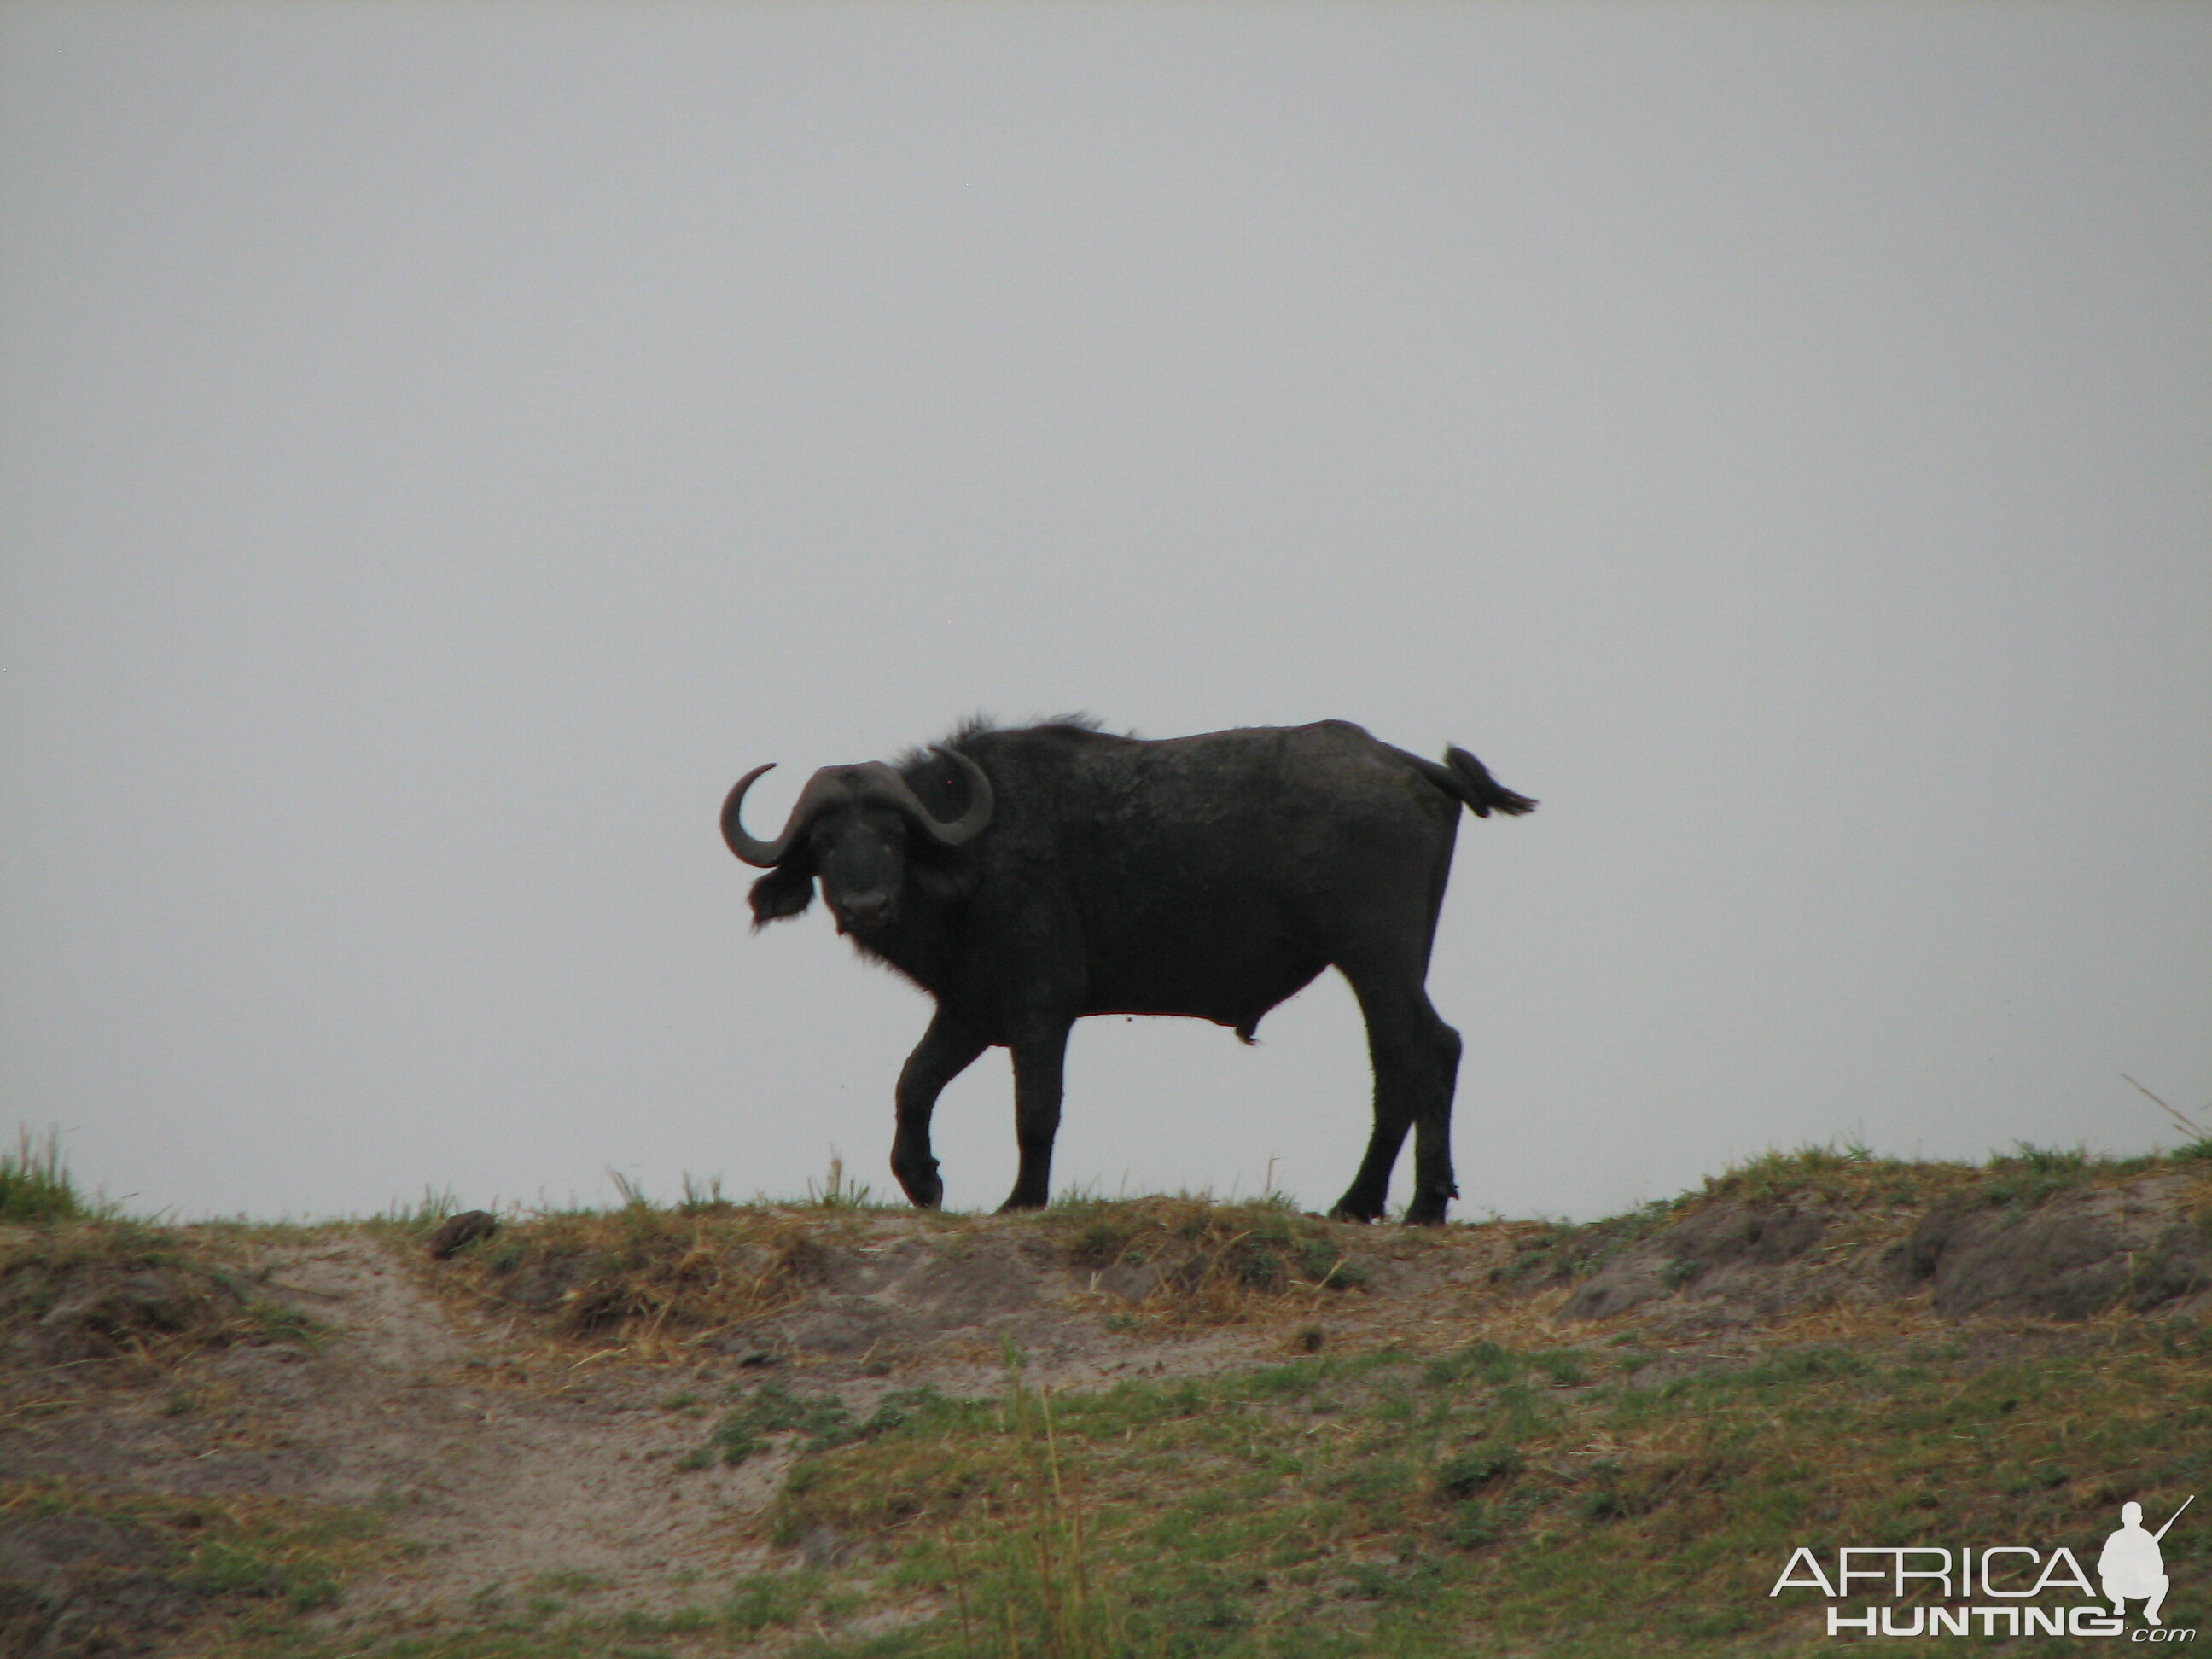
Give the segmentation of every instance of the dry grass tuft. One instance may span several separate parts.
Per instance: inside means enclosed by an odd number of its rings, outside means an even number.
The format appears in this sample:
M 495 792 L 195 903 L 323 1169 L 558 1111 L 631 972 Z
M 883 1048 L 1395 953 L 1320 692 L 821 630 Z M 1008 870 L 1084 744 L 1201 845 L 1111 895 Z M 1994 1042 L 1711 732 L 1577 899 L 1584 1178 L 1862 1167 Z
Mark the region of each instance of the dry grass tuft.
M 726 1205 L 664 1210 L 634 1203 L 612 1212 L 552 1213 L 507 1221 L 494 1237 L 463 1248 L 446 1262 L 425 1265 L 434 1286 L 475 1303 L 528 1316 L 554 1337 L 621 1349 L 635 1358 L 673 1358 L 738 1325 L 767 1317 L 795 1304 L 804 1292 L 810 1258 L 830 1238 L 860 1224 L 850 1214 L 833 1209 Z
M 1221 1205 L 1202 1197 L 1179 1196 L 1115 1201 L 1073 1200 L 1048 1212 L 1043 1223 L 1077 1272 L 1132 1294 L 1142 1318 L 1153 1327 L 1219 1326 L 1308 1315 L 1317 1303 L 1370 1285 L 1370 1272 L 1345 1249 L 1348 1229 L 1272 1200 Z
M 220 1235 L 151 1227 L 121 1220 L 77 1220 L 31 1226 L 0 1227 L 0 1351 L 40 1364 L 64 1365 L 131 1358 L 162 1366 L 191 1349 L 240 1342 L 313 1341 L 313 1322 L 268 1299 Z

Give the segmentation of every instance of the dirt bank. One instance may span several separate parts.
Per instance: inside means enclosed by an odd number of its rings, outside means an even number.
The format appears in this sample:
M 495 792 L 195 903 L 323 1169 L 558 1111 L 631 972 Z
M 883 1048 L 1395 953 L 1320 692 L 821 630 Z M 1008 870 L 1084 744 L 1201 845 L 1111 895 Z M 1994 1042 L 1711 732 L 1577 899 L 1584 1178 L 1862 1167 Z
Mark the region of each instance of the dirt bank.
M 7 1231 L 0 1276 L 0 1652 L 58 1655 L 214 1651 L 273 1621 L 321 1632 L 439 1632 L 548 1593 L 665 1616 L 713 1583 L 844 1562 L 836 1539 L 780 1536 L 774 1510 L 800 1443 L 861 1436 L 924 1389 L 957 1398 L 1002 1393 L 1013 1359 L 1031 1387 L 1085 1391 L 1127 1377 L 1203 1377 L 1313 1353 L 1599 1348 L 1633 1338 L 1662 1376 L 1738 1364 L 1809 1340 L 1881 1345 L 1948 1328 L 2001 1345 L 2089 1321 L 2193 1319 L 2212 1310 L 2212 1170 L 2203 1165 L 1964 1170 L 1812 1160 L 1739 1172 L 1685 1200 L 1588 1228 L 1501 1221 L 1419 1231 L 1341 1226 L 1276 1209 L 1152 1200 L 1000 1220 L 845 1208 L 732 1208 L 510 1218 L 434 1255 L 430 1226 L 144 1230 L 99 1223 Z M 878 1623 L 939 1612 L 928 1596 L 875 1598 Z

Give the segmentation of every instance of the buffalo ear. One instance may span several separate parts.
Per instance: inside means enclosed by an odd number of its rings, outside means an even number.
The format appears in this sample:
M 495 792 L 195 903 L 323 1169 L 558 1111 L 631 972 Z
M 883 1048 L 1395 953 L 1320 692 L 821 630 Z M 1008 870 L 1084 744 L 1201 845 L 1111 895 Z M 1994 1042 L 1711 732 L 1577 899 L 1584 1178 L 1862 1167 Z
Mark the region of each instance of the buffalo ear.
M 775 869 L 754 883 L 749 895 L 754 918 L 753 926 L 756 931 L 771 921 L 798 915 L 808 908 L 814 896 L 813 872 L 804 865 L 788 865 Z

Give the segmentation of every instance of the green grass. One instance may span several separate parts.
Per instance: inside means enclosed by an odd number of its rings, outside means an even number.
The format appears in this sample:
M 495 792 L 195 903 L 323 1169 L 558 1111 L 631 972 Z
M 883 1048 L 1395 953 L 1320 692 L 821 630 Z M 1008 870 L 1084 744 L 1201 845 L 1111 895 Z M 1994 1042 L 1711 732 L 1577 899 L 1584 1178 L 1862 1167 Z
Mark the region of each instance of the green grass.
M 958 1591 L 1010 1618 L 1021 1651 L 1246 1655 L 1440 1654 L 1494 1644 L 1551 1653 L 1704 1652 L 1735 1638 L 1761 1649 L 1808 1635 L 1807 1617 L 1764 1594 L 1792 1547 L 1808 1538 L 1881 1544 L 1993 1537 L 2101 1538 L 2121 1498 L 2139 1489 L 2188 1490 L 2209 1473 L 2204 1431 L 2212 1418 L 2200 1333 L 2122 1352 L 1979 1368 L 1925 1353 L 1885 1364 L 1844 1350 L 1795 1349 L 1744 1369 L 1648 1389 L 1617 1385 L 1583 1402 L 1560 1399 L 1555 1357 L 1482 1348 L 1441 1363 L 1389 1355 L 1308 1362 L 1201 1384 L 1138 1385 L 1054 1402 L 1059 1487 L 1089 1494 L 1089 1573 L 1098 1612 L 1091 1646 L 1049 1641 L 1043 1577 L 1019 1573 L 1022 1546 L 1059 1522 L 1036 1464 L 1035 1417 L 1018 1406 L 945 1406 L 902 1436 L 801 1462 L 780 1523 L 905 1537 L 911 1583 Z M 951 1656 L 974 1646 L 943 1623 L 888 1644 L 827 1651 Z M 2174 1540 L 2169 1560 L 2205 1553 L 2193 1536 Z
M 869 1419 L 859 1419 L 837 1395 L 798 1395 L 774 1382 L 743 1393 L 739 1403 L 720 1418 L 708 1433 L 706 1443 L 679 1461 L 679 1469 L 702 1468 L 716 1461 L 734 1467 L 763 1450 L 777 1437 L 789 1434 L 804 1450 L 817 1451 L 897 1430 L 937 1399 L 933 1389 L 896 1390 L 885 1395 Z
M 1270 1656 L 1772 1652 L 1823 1648 L 1816 1604 L 1766 1594 L 1795 1547 L 2039 1540 L 2094 1551 L 2130 1496 L 2172 1504 L 2212 1480 L 2212 1334 L 2176 1325 L 1986 1364 L 1957 1343 L 1875 1356 L 1833 1346 L 1783 1349 L 1746 1365 L 1644 1389 L 1627 1377 L 1570 1391 L 1588 1356 L 1481 1346 L 1437 1361 L 1393 1354 L 1313 1360 L 1203 1382 L 1142 1384 L 1044 1402 L 1018 1388 L 1002 1402 L 936 1401 L 898 1432 L 801 1458 L 778 1513 L 781 1536 L 822 1528 L 896 1552 L 902 1583 L 970 1609 L 876 1643 L 821 1645 L 819 1653 L 927 1659 L 973 1653 Z M 2212 1528 L 2182 1526 L 2166 1541 L 2169 1571 L 2201 1596 Z M 1080 1574 L 1088 1623 L 1062 1628 Z M 2178 1594 L 2179 1622 L 2199 1613 Z
M 149 1573 L 179 1590 L 225 1652 L 289 1650 L 308 1617 L 339 1604 L 345 1578 L 393 1557 L 398 1548 L 380 1518 L 364 1510 L 263 1498 L 104 1492 L 50 1480 L 14 1485 L 0 1493 L 0 1516 L 38 1537 L 41 1522 L 57 1526 L 56 1536 L 66 1541 L 74 1525 L 94 1522 L 133 1547 L 132 1572 Z M 63 1652 L 80 1651 L 64 1642 Z
M 1796 1546 L 1986 1544 L 2066 1544 L 2087 1562 L 2130 1498 L 2162 1512 L 2212 1486 L 2212 1329 L 2182 1323 L 1972 1341 L 1963 1335 L 1885 1348 L 1796 1345 L 1648 1386 L 1601 1352 L 1477 1344 L 1445 1354 L 1328 1355 L 1208 1378 L 1127 1382 L 1094 1394 L 1044 1394 L 1014 1367 L 998 1397 L 968 1401 L 918 1390 L 866 1429 L 766 1388 L 745 1397 L 749 1432 L 786 1437 L 799 1455 L 770 1518 L 775 1543 L 830 1542 L 835 1565 L 699 1585 L 691 1606 L 651 1618 L 612 1608 L 601 1583 L 568 1574 L 486 1594 L 468 1621 L 441 1634 L 325 1623 L 349 1537 L 312 1547 L 301 1528 L 236 1528 L 179 1559 L 236 1602 L 212 1654 L 224 1659 L 546 1659 L 738 1652 L 766 1638 L 805 1659 L 1443 1659 L 1443 1656 L 1789 1655 L 1830 1652 L 1816 1594 L 1767 1594 Z M 2191 1511 L 2166 1540 L 2170 1625 L 2195 1626 L 2212 1579 L 2212 1528 Z M 906 1609 L 866 1638 L 839 1635 L 852 1620 Z M 2021 1640 L 2007 1651 L 2071 1652 L 2065 1642 Z

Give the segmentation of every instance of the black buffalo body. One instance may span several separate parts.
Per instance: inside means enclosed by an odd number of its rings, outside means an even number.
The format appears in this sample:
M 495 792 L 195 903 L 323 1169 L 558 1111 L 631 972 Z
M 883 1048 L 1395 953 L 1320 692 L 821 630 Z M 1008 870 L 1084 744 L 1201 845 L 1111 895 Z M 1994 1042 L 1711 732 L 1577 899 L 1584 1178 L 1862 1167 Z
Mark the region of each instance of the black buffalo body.
M 973 725 L 897 763 L 824 768 L 810 780 L 777 841 L 758 842 L 742 827 L 742 799 L 763 767 L 733 787 L 723 811 L 724 836 L 739 857 L 770 870 L 750 893 L 756 927 L 806 909 L 817 877 L 842 933 L 933 994 L 938 1012 L 898 1078 L 892 1169 L 913 1202 L 934 1206 L 943 1194 L 929 1128 L 939 1093 L 988 1046 L 1007 1047 L 1014 1064 L 1019 1170 L 1007 1209 L 1045 1204 L 1069 1029 L 1092 1014 L 1190 1015 L 1231 1027 L 1249 1042 L 1263 1015 L 1334 965 L 1352 986 L 1365 1018 L 1375 1081 L 1372 1134 L 1358 1171 L 1333 1213 L 1366 1221 L 1382 1215 L 1390 1173 L 1409 1127 L 1415 1132 L 1415 1182 L 1407 1221 L 1438 1223 L 1455 1190 L 1448 1138 L 1461 1039 L 1431 1007 L 1424 984 L 1462 805 L 1480 816 L 1526 813 L 1535 803 L 1498 786 L 1474 757 L 1457 748 L 1435 763 L 1382 744 L 1349 722 L 1237 730 L 1155 742 L 1114 736 L 1073 720 L 1012 731 Z

